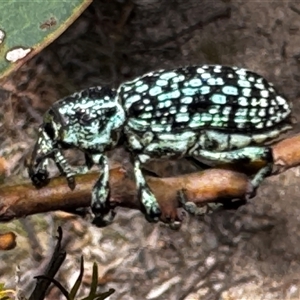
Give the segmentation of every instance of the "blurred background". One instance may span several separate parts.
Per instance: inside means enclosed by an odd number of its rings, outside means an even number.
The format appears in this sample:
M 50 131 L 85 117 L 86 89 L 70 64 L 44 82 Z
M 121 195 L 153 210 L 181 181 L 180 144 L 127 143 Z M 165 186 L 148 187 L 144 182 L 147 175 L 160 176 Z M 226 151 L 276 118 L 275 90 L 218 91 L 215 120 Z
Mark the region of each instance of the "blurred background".
M 0 167 L 5 171 L 2 180 L 8 182 L 28 178 L 23 166 L 25 157 L 31 152 L 43 114 L 52 103 L 64 96 L 89 86 L 102 85 L 116 87 L 122 82 L 141 75 L 149 71 L 164 68 L 170 69 L 192 64 L 216 64 L 233 65 L 250 69 L 260 74 L 273 83 L 293 104 L 296 118 L 300 110 L 300 2 L 289 0 L 263 1 L 225 0 L 173 0 L 169 1 L 147 0 L 97 0 L 57 39 L 10 76 L 0 82 Z M 222 211 L 203 217 L 186 216 L 181 231 L 173 231 L 163 224 L 148 224 L 140 212 L 119 209 L 115 222 L 107 228 L 99 229 L 82 220 L 58 212 L 29 217 L 23 220 L 0 225 L 2 229 L 16 231 L 18 245 L 15 249 L 0 253 L 0 282 L 5 282 L 8 287 L 15 288 L 16 267 L 20 268 L 21 279 L 18 285 L 27 295 L 34 285 L 33 276 L 39 274 L 53 250 L 57 226 L 61 225 L 64 231 L 64 242 L 68 256 L 58 275 L 60 282 L 70 288 L 78 274 L 81 253 L 85 259 L 85 275 L 81 296 L 86 294 L 91 281 L 92 263 L 96 261 L 99 268 L 99 283 L 103 292 L 113 287 L 117 290 L 109 299 L 222 299 L 226 300 L 255 299 L 300 299 L 300 230 L 299 176 L 298 167 L 265 180 L 254 199 L 250 203 L 236 211 Z M 191 167 L 184 162 L 166 163 L 152 166 L 161 175 L 179 174 Z M 122 150 L 111 152 L 111 164 L 119 163 L 128 166 L 128 158 Z M 63 299 L 57 288 L 52 288 L 46 299 Z M 69 159 L 74 162 L 82 157 L 77 153 L 69 152 Z M 300 131 L 297 123 L 292 134 Z

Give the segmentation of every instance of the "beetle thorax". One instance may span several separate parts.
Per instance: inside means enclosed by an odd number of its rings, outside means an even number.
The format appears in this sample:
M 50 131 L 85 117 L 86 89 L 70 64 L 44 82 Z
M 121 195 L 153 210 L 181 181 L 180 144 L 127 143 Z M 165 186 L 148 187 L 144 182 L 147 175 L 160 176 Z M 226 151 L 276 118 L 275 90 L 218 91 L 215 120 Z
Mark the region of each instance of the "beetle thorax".
M 67 118 L 64 123 L 67 125 L 61 127 L 61 134 L 60 134 L 62 142 L 75 146 L 83 150 L 93 150 L 98 152 L 102 152 L 115 146 L 118 142 L 123 125 L 125 121 L 125 114 L 123 108 L 116 102 L 108 106 L 102 106 L 102 108 L 94 109 L 95 106 L 88 110 L 81 107 L 75 111 L 73 115 L 62 115 L 63 119 Z
M 115 91 L 110 89 L 98 87 L 94 87 L 74 94 L 63 99 L 55 103 L 48 113 L 47 122 L 49 128 L 44 127 L 46 132 L 48 131 L 52 140 L 63 147 L 75 147 L 85 151 L 102 152 L 115 146 L 118 142 L 125 120 L 125 114 L 122 106 L 118 103 Z M 52 133 L 55 128 L 55 134 Z

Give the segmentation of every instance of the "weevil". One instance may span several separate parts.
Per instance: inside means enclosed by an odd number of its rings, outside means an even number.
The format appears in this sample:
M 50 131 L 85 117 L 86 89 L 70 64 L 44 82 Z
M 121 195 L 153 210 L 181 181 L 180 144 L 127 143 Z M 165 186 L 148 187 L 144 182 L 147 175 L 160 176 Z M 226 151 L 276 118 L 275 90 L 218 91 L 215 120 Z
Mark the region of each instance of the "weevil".
M 102 172 L 92 191 L 92 209 L 95 215 L 95 224 L 100 227 L 112 221 L 112 214 L 108 219 L 104 219 L 110 212 L 108 200 L 109 192 L 108 182 L 109 178 L 108 161 L 105 152 L 118 146 L 124 146 L 131 154 L 138 194 L 148 220 L 157 221 L 161 213 L 157 200 L 146 182 L 142 166 L 152 159 L 200 158 L 213 163 L 230 163 L 264 161 L 265 165 L 254 175 L 251 181 L 252 185 L 251 196 L 266 176 L 271 172 L 273 164 L 272 149 L 265 143 L 277 137 L 283 132 L 291 128 L 291 105 L 276 89 L 272 84 L 258 74 L 243 68 L 215 65 L 185 66 L 171 70 L 160 70 L 148 73 L 131 81 L 125 82 L 116 90 L 105 87 L 92 87 L 67 97 L 55 103 L 44 116 L 44 121 L 39 130 L 39 136 L 29 166 L 29 174 L 36 187 L 48 181 L 46 159 L 53 158 L 61 173 L 65 175 L 71 188 L 75 186 L 74 173 L 64 157 L 62 150 L 68 148 L 77 148 L 85 152 L 87 169 L 96 163 Z

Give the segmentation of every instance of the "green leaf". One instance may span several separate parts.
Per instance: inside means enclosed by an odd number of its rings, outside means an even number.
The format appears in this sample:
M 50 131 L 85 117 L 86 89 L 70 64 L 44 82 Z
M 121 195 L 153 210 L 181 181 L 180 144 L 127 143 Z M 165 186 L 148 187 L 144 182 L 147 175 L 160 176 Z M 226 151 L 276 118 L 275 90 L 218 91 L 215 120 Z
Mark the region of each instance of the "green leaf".
M 62 0 L 58 1 L 52 0 L 25 0 L 21 1 L 17 0 L 12 0 L 6 1 L 2 0 L 0 3 L 0 79 L 21 66 L 27 60 L 32 57 L 53 41 L 71 25 L 93 0 Z
M 82 281 L 82 279 L 84 272 L 84 261 L 83 256 L 81 256 L 80 271 L 79 275 L 75 283 L 70 292 L 70 299 L 75 299 L 75 297 L 80 286 Z
M 81 300 L 93 300 L 99 295 L 96 295 L 96 292 L 98 284 L 98 267 L 96 263 L 94 261 L 93 265 L 92 280 L 89 295 Z
M 107 298 L 112 294 L 116 291 L 114 289 L 110 289 L 109 291 L 99 294 L 96 294 L 96 292 L 98 284 L 98 267 L 96 263 L 94 263 L 93 266 L 92 280 L 90 290 L 90 292 L 88 296 L 80 300 L 103 300 Z
M 6 295 L 11 294 L 15 294 L 15 291 L 14 290 L 6 289 L 5 290 L 5 285 L 4 283 L 0 283 L 0 300 L 11 300 L 12 298 Z
M 96 263 L 94 261 L 93 266 L 92 281 L 91 286 L 90 295 L 95 295 L 97 290 L 98 282 L 98 267 Z

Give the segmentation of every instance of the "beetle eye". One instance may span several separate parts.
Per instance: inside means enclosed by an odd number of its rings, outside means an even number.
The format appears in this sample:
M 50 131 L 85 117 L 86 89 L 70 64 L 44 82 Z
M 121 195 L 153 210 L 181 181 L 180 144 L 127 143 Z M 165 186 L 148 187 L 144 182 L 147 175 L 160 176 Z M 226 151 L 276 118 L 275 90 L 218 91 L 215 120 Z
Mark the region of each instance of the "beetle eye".
M 52 127 L 52 122 L 49 122 L 45 124 L 44 129 L 48 136 L 49 136 L 51 140 L 53 140 L 55 136 L 55 132 L 53 126 Z

